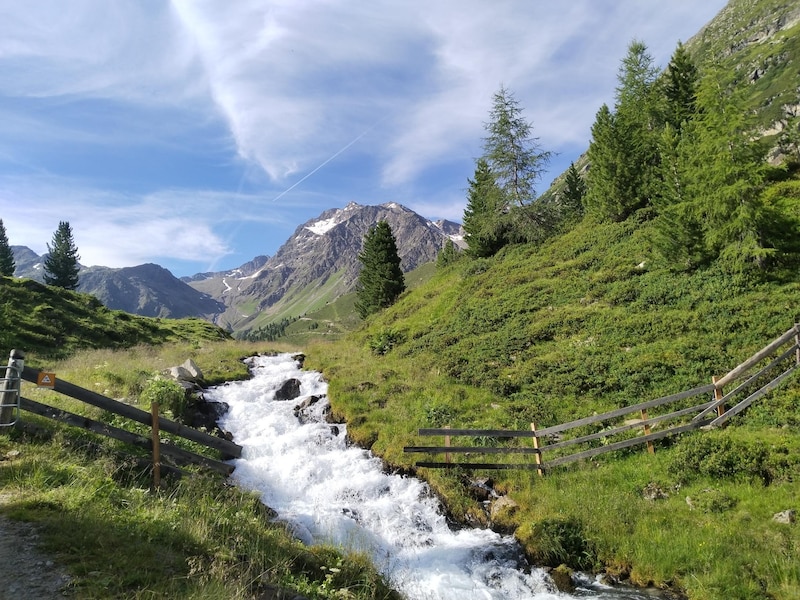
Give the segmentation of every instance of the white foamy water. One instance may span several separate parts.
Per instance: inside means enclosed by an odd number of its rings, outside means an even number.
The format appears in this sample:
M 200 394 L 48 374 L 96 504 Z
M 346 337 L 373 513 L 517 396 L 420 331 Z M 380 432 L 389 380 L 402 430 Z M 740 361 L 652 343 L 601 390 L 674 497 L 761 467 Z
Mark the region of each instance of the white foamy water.
M 551 600 L 572 597 L 557 592 L 543 570 L 527 568 L 515 539 L 482 529 L 450 529 L 439 505 L 425 484 L 415 478 L 385 473 L 381 461 L 364 450 L 346 445 L 346 426 L 325 424 L 322 412 L 327 404 L 327 384 L 318 372 L 303 371 L 289 353 L 273 357 L 256 357 L 246 360 L 254 376 L 248 381 L 225 384 L 207 391 L 206 398 L 227 403 L 231 408 L 220 424 L 244 449 L 231 478 L 241 487 L 259 492 L 264 503 L 277 512 L 279 519 L 289 523 L 297 537 L 308 544 L 323 542 L 369 553 L 389 583 L 409 600 L 522 599 Z M 651 597 L 633 590 L 619 591 L 589 583 L 573 597 L 632 600 Z M 287 379 L 300 380 L 300 397 L 291 401 L 275 401 L 275 392 Z M 310 408 L 311 417 L 302 424 L 295 414 L 296 405 L 312 396 L 321 398 Z

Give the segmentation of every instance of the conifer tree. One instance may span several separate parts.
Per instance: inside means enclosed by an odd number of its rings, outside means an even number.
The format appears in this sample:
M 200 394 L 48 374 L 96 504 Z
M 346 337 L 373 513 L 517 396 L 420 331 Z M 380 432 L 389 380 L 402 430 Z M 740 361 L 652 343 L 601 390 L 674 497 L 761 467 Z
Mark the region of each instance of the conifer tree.
M 507 243 L 504 234 L 503 215 L 506 211 L 505 200 L 487 160 L 483 157 L 476 160 L 476 167 L 473 179 L 469 180 L 468 196 L 463 218 L 463 225 L 468 246 L 468 254 L 475 257 L 485 257 L 492 256 Z
M 395 238 L 389 224 L 385 221 L 381 221 L 371 227 L 364 238 L 362 251 L 358 254 L 358 258 L 362 265 L 356 290 L 357 298 L 355 308 L 362 319 L 391 305 L 405 289 L 404 275 L 400 267 L 401 260 L 399 256 Z
M 765 266 L 767 257 L 775 251 L 765 243 L 763 234 L 772 217 L 761 198 L 768 166 L 765 160 L 765 149 L 751 138 L 753 127 L 740 90 L 727 90 L 721 85 L 719 75 L 712 71 L 700 81 L 697 97 L 698 111 L 682 136 L 680 150 L 685 167 L 686 193 L 701 226 L 705 247 L 712 256 L 721 256 L 728 267 L 741 270 L 749 265 Z
M 623 220 L 637 209 L 650 203 L 659 186 L 658 171 L 660 123 L 660 110 L 656 85 L 657 70 L 645 44 L 635 40 L 630 44 L 619 70 L 614 113 L 604 104 L 599 111 L 593 126 L 589 152 L 590 169 L 588 183 L 587 208 L 601 218 L 617 221 Z
M 532 137 L 532 124 L 527 121 L 522 114 L 523 110 L 510 91 L 502 86 L 493 98 L 493 106 L 490 112 L 490 120 L 484 125 L 488 135 L 484 140 L 484 156 L 495 176 L 497 184 L 504 193 L 508 206 L 523 206 L 535 200 L 535 186 L 551 157 L 551 153 L 540 149 L 538 138 Z
M 44 279 L 46 284 L 55 286 L 70 290 L 76 289 L 79 281 L 79 256 L 73 239 L 71 227 L 67 221 L 61 221 L 53 237 L 52 246 L 47 243 L 48 255 L 44 263 Z
M 583 211 L 583 201 L 587 191 L 586 183 L 579 173 L 573 161 L 565 174 L 564 187 L 561 197 L 561 207 L 562 213 L 566 216 L 580 215 Z
M 438 254 L 436 264 L 437 268 L 441 268 L 451 264 L 457 260 L 459 256 L 459 251 L 452 239 L 448 238 L 443 247 Z
M 0 276 L 13 277 L 16 267 L 12 251 L 10 247 L 5 227 L 1 218 L 0 221 Z
M 692 119 L 696 110 L 696 103 L 697 87 L 699 78 L 698 71 L 688 52 L 680 42 L 671 58 L 665 74 L 665 84 L 663 90 L 665 101 L 665 121 L 671 125 L 676 131 L 680 131 L 683 123 Z

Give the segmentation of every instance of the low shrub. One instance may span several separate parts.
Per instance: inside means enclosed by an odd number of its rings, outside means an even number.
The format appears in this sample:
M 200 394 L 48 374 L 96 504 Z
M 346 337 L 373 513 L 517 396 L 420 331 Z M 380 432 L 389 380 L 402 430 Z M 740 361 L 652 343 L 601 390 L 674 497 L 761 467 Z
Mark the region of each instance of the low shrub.
M 768 467 L 769 449 L 757 440 L 744 441 L 735 438 L 727 431 L 703 433 L 689 437 L 679 442 L 673 454 L 669 470 L 685 483 L 698 476 L 706 476 L 715 479 L 757 478 L 767 485 L 771 479 Z
M 597 560 L 594 544 L 586 537 L 582 523 L 574 518 L 547 518 L 533 524 L 530 528 L 530 532 L 525 536 L 526 548 L 533 563 L 539 565 L 554 567 L 564 564 L 572 568 L 582 570 L 591 570 L 596 566 Z
M 186 409 L 188 404 L 186 392 L 176 381 L 164 379 L 154 379 L 147 383 L 140 396 L 140 402 L 144 403 L 146 406 L 150 406 L 153 402 L 158 402 L 161 407 L 169 411 L 175 420 L 180 420 Z

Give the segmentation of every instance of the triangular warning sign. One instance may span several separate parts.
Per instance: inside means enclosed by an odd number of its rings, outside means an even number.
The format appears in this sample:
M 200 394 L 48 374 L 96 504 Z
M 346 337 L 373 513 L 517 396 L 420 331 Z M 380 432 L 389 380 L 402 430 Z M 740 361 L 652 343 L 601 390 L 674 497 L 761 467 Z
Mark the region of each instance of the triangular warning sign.
M 40 387 L 46 387 L 53 388 L 55 385 L 55 374 L 46 372 L 39 372 L 37 379 L 37 385 Z

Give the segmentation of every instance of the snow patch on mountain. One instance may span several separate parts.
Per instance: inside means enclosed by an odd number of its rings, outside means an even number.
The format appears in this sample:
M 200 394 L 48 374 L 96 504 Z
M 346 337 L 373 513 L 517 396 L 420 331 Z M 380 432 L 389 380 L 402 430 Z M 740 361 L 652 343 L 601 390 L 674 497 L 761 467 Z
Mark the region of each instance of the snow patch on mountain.
M 331 218 L 322 220 L 314 223 L 305 227 L 307 229 L 313 233 L 317 235 L 322 235 L 337 225 L 339 221 L 336 216 Z

